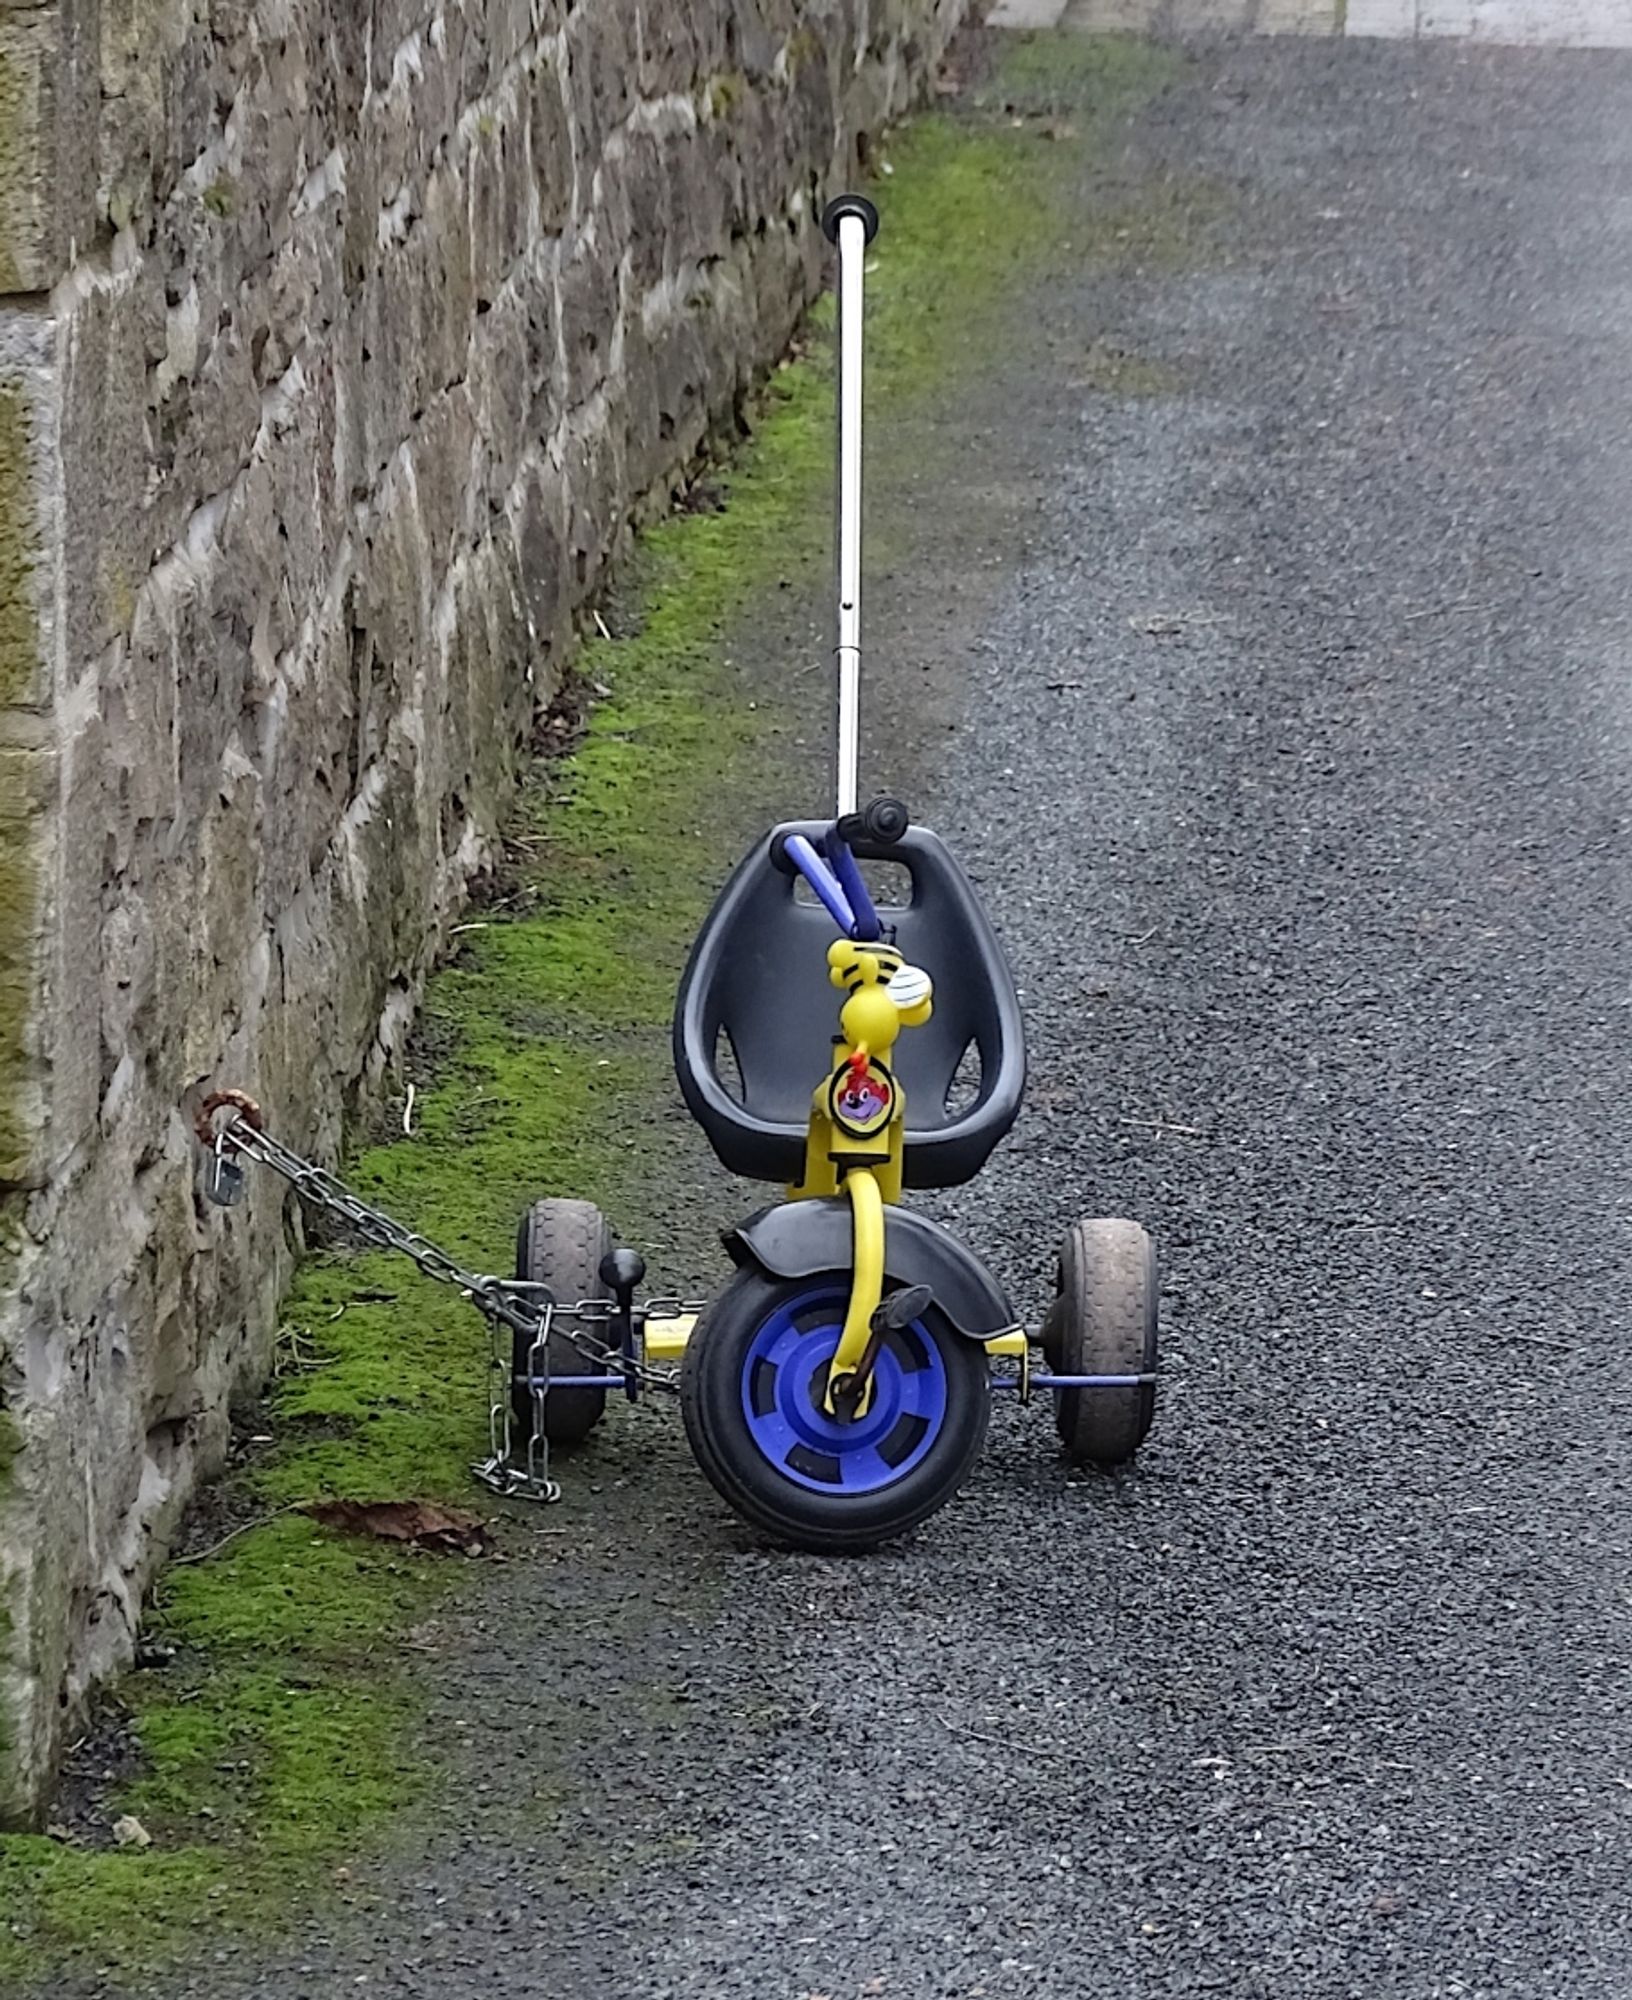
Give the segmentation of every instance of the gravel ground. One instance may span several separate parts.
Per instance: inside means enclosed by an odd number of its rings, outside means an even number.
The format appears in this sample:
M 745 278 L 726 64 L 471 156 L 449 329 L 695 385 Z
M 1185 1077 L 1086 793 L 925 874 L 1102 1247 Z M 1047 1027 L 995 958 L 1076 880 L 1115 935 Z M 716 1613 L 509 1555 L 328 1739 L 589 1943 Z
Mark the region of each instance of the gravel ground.
M 1031 1012 L 1035 1084 L 1023 1124 L 976 1188 L 940 1203 L 1035 1308 L 1062 1228 L 1079 1212 L 1132 1212 L 1161 1239 L 1169 1386 L 1137 1472 L 1082 1479 L 1058 1458 L 1047 1412 L 1005 1411 L 966 1495 L 900 1551 L 844 1564 L 769 1553 L 723 1515 L 658 1412 L 621 1413 L 526 1557 L 490 1573 L 485 1601 L 442 1633 L 438 1733 L 470 1744 L 436 1840 L 267 1961 L 225 1938 L 212 1964 L 153 1989 L 192 2000 L 525 1992 L 559 2000 L 801 2000 L 801 1996 L 1480 1996 L 1620 2000 L 1632 1989 L 1631 1455 L 1626 1317 L 1632 950 L 1629 472 L 1632 468 L 1632 59 L 1380 44 L 1215 44 L 1134 130 L 1118 179 L 1216 190 L 1209 251 L 1157 270 L 1059 270 L 1017 307 L 1014 350 L 942 410 L 873 433 L 875 508 L 900 508 L 895 574 L 871 585 L 873 767 L 960 845 L 1000 914 Z M 678 1151 L 696 1258 L 732 1199 L 692 1146 Z M 1131 398 L 1082 386 L 1085 354 L 1138 354 L 1167 390 Z M 809 607 L 779 605 L 745 638 L 806 644 Z

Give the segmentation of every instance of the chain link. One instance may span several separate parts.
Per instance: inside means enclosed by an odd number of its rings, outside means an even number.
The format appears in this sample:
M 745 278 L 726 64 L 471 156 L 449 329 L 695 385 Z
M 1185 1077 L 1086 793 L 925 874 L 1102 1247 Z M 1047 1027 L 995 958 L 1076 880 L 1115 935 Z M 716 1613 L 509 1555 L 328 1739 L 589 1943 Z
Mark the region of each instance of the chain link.
M 495 1490 L 518 1497 L 553 1501 L 561 1491 L 550 1475 L 545 1413 L 550 1377 L 549 1341 L 555 1332 L 595 1371 L 672 1394 L 678 1389 L 678 1368 L 657 1368 L 594 1335 L 592 1327 L 616 1325 L 621 1315 L 616 1303 L 603 1299 L 556 1303 L 544 1287 L 471 1272 L 435 1244 L 362 1199 L 331 1172 L 292 1152 L 243 1115 L 235 1115 L 214 1136 L 212 1198 L 235 1200 L 236 1155 L 241 1154 L 276 1173 L 315 1208 L 340 1218 L 353 1233 L 373 1246 L 408 1257 L 426 1276 L 466 1294 L 491 1327 L 489 1418 L 491 1457 L 472 1471 Z M 533 1410 L 525 1458 L 518 1463 L 514 1449 L 512 1396 L 515 1334 L 527 1339 L 527 1382 Z M 643 1322 L 702 1311 L 702 1303 L 661 1296 L 645 1301 L 637 1311 Z

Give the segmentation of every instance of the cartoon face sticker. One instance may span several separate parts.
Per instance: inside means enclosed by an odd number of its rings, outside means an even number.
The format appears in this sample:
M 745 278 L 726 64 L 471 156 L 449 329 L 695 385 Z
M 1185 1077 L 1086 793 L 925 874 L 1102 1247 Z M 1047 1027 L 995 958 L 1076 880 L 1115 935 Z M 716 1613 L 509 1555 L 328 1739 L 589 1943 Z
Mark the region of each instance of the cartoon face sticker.
M 841 1115 L 849 1122 L 869 1124 L 888 1109 L 889 1093 L 875 1077 L 869 1075 L 857 1088 L 847 1087 L 840 1092 L 839 1105 Z
M 870 1136 L 888 1121 L 894 1104 L 894 1090 L 887 1071 L 878 1062 L 852 1063 L 842 1066 L 835 1074 L 829 1092 L 829 1111 L 837 1125 L 852 1136 Z

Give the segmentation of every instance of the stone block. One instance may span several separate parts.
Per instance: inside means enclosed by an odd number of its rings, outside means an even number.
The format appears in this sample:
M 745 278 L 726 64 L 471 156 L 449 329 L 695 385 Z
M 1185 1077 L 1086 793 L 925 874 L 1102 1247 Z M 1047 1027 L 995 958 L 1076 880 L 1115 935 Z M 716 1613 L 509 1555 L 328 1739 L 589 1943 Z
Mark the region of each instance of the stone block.
M 371 83 L 374 90 L 381 91 L 389 87 L 393 75 L 410 43 L 422 45 L 428 17 L 421 0 L 368 0 L 367 11 L 373 64 Z M 446 11 L 456 34 L 462 18 L 461 9 L 451 7 Z
M 524 60 L 535 39 L 535 8 L 531 0 L 489 0 L 487 11 L 487 45 L 489 64 L 487 86 L 490 90 L 510 68 Z
M 22 382 L 0 376 L 0 708 L 39 704 L 47 698 L 46 672 L 39 631 L 39 596 L 44 584 L 32 413 Z
M 548 389 L 555 357 L 543 351 L 542 334 L 551 321 L 550 304 L 540 285 L 518 285 L 506 293 L 483 319 L 472 344 L 468 387 L 474 415 L 474 439 L 480 441 L 482 468 L 480 501 L 491 512 L 498 511 L 515 480 L 530 440 L 529 420 L 537 390 Z
M 43 0 L 38 6 L 0 8 L 0 294 L 48 290 L 68 266 L 77 243 L 90 242 L 95 224 L 98 82 L 95 0 Z
M 150 564 L 145 425 L 147 378 L 143 295 L 136 287 L 116 284 L 93 288 L 79 297 L 63 330 L 60 424 L 66 569 L 73 585 L 65 606 L 66 662 L 70 681 L 93 666 L 106 645 L 131 628 L 137 593 Z
M 48 1070 L 48 1159 L 53 1173 L 60 1176 L 72 1158 L 93 1136 L 101 1090 L 100 963 L 104 860 L 97 843 L 84 837 L 82 829 L 106 823 L 103 787 L 105 724 L 97 707 L 82 701 L 60 744 L 60 805 L 48 873 L 51 931 L 50 974 L 55 1001 L 41 1039 Z
M 592 176 L 610 135 L 628 116 L 635 102 L 636 66 L 631 7 L 616 5 L 578 7 L 570 17 L 567 29 L 567 84 L 574 122 L 576 164 L 581 186 Z
M 617 212 L 621 211 L 617 234 L 626 238 L 630 244 L 628 276 L 634 297 L 640 297 L 660 281 L 678 251 L 673 217 L 684 196 L 669 186 L 664 145 L 655 131 L 639 129 L 627 134 L 616 160 L 615 181 Z
M 562 268 L 559 281 L 559 306 L 562 346 L 566 371 L 564 392 L 567 408 L 575 407 L 605 385 L 611 363 L 612 343 L 620 308 L 620 279 L 616 255 L 593 238 L 579 241 Z
M 473 483 L 478 460 L 478 425 L 469 387 L 461 381 L 433 398 L 408 448 L 414 487 L 425 541 L 435 574 L 440 575 L 450 567 L 460 545 L 470 540 L 481 524 L 472 518 L 481 498 Z
M 478 311 L 490 307 L 528 247 L 532 228 L 532 207 L 526 127 L 518 108 L 498 100 L 489 100 L 489 106 L 478 114 L 468 140 L 462 171 L 468 192 L 468 229 L 473 289 Z
M 702 75 L 698 37 L 698 15 L 707 11 L 688 8 L 679 0 L 658 0 L 658 4 L 645 7 L 636 19 L 638 89 L 644 99 L 692 90 Z
M 38 1181 L 37 1148 L 43 1109 L 35 1066 L 42 908 L 40 860 L 31 828 L 0 822 L 0 932 L 9 942 L 0 956 L 0 1190 L 35 1185 Z
M 265 218 L 273 235 L 294 213 L 308 175 L 320 174 L 329 149 L 342 135 L 329 129 L 329 121 L 312 118 L 304 46 L 298 37 L 264 41 L 259 50 L 250 89 L 236 112 L 236 152 L 246 211 Z
M 423 282 L 428 289 L 420 328 L 425 343 L 423 376 L 430 390 L 445 388 L 464 377 L 476 301 L 468 203 L 458 177 L 449 169 L 433 173 L 426 186 L 424 216 L 420 231 Z
M 423 242 L 383 252 L 378 267 L 368 275 L 357 311 L 357 343 L 349 396 L 355 415 L 357 454 L 353 492 L 359 499 L 371 491 L 393 454 L 409 435 L 414 415 L 427 393 L 423 321 L 428 265 L 427 247 Z
M 101 91 L 102 109 L 98 134 L 98 168 L 107 196 L 108 216 L 119 229 L 139 218 L 144 220 L 172 194 L 177 173 L 168 156 L 165 96 L 167 61 L 175 31 L 165 14 L 152 0 L 100 0 Z M 220 33 L 219 18 L 211 25 Z
M 537 684 L 543 682 L 545 661 L 549 661 L 556 676 L 569 632 L 573 601 L 565 554 L 567 513 L 566 492 L 562 477 L 536 460 L 516 489 L 509 510 L 511 541 L 516 553 L 516 576 L 522 596 L 523 619 L 528 643 L 521 664 Z
M 529 171 L 537 205 L 537 227 L 544 236 L 558 235 L 570 216 L 573 190 L 573 134 L 561 74 L 551 55 L 538 56 L 527 72 L 527 124 Z
M 681 121 L 663 128 L 657 138 L 658 172 L 668 197 L 662 214 L 670 268 L 720 255 L 727 246 L 740 173 L 725 133 L 715 128 L 700 131 Z

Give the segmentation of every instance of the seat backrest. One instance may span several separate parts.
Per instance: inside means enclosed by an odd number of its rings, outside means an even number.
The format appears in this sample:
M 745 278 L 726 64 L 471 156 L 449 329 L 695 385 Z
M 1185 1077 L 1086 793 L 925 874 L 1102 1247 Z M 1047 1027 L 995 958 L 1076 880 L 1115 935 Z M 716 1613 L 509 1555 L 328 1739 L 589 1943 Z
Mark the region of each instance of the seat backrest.
M 811 1097 L 831 1067 L 841 995 L 828 982 L 826 952 L 838 932 L 827 910 L 795 893 L 801 879 L 783 851 L 786 838 L 798 832 L 819 843 L 826 824 L 800 821 L 778 827 L 751 850 L 728 881 L 693 946 L 680 989 L 673 1029 L 677 1077 L 687 1102 L 728 1170 L 753 1178 L 788 1183 L 801 1177 Z M 915 826 L 890 847 L 855 844 L 858 861 L 899 864 L 911 885 L 904 902 L 878 904 L 903 958 L 928 972 L 935 986 L 931 1021 L 903 1031 L 890 1060 L 906 1096 L 904 1182 L 915 1187 L 952 1186 L 972 1178 L 1018 1114 L 1024 1085 L 1023 1029 L 1011 972 L 973 888 L 946 846 L 930 831 Z

